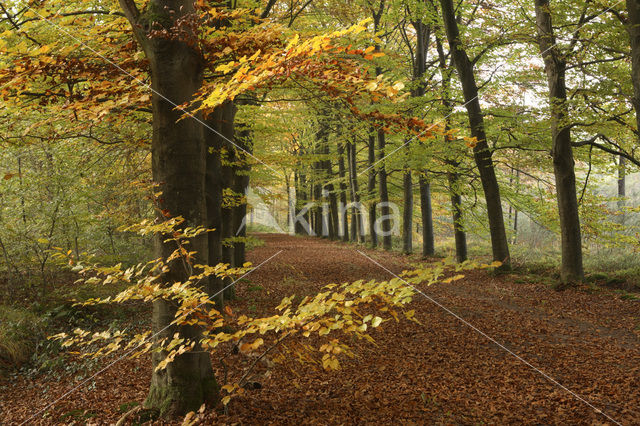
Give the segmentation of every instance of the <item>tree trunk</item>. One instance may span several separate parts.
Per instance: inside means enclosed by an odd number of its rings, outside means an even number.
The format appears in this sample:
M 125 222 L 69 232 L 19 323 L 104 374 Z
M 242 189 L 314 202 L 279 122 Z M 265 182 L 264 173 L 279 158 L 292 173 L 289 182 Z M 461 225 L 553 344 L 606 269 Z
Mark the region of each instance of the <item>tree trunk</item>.
M 339 208 L 341 228 L 342 237 L 342 241 L 347 242 L 349 241 L 349 227 L 347 211 L 346 207 L 347 203 L 347 188 L 346 179 L 347 181 L 344 158 L 344 145 L 340 141 L 337 148 L 338 154 L 338 166 L 340 182 L 339 184 L 340 190 L 340 204 Z
M 375 231 L 376 213 L 376 206 L 375 202 L 376 190 L 375 192 L 376 184 L 376 169 L 374 165 L 375 163 L 375 146 L 376 140 L 374 130 L 370 129 L 368 145 L 368 163 L 369 167 L 368 188 L 368 193 L 370 201 L 369 208 L 369 228 L 371 247 L 376 248 L 378 244 L 376 230 Z
M 234 223 L 233 225 L 234 235 L 239 238 L 234 245 L 234 252 L 233 256 L 234 266 L 241 267 L 246 261 L 246 244 L 247 230 L 246 226 L 247 204 L 248 201 L 246 197 L 250 182 L 250 168 L 248 156 L 252 148 L 251 138 L 252 134 L 250 126 L 244 123 L 242 124 L 237 124 L 238 136 L 235 141 L 237 145 L 246 151 L 236 151 L 237 164 L 234 170 L 234 192 L 240 196 L 239 204 L 234 207 L 233 219 Z
M 626 189 L 626 160 L 623 156 L 619 156 L 617 185 L 618 187 L 618 194 L 619 199 L 618 204 L 618 209 L 620 210 L 621 218 L 621 222 L 624 223 L 625 219 L 625 215 L 623 210 L 625 205 Z
M 450 169 L 447 173 L 452 212 L 454 235 L 457 262 L 461 263 L 467 260 L 467 250 L 466 233 L 464 229 L 464 219 L 462 209 L 462 200 L 460 188 L 460 179 L 458 171 L 459 162 L 451 158 L 447 158 L 446 163 Z M 446 62 L 446 56 L 444 52 L 442 44 L 438 36 L 435 38 L 439 61 L 439 65 L 442 79 L 443 93 L 441 102 L 444 108 L 445 135 L 449 129 L 449 118 L 453 113 L 453 108 L 450 99 L 450 87 L 451 73 L 448 68 Z M 451 137 L 445 136 L 444 141 L 445 145 L 451 143 Z
M 555 43 L 548 0 L 535 0 L 535 5 L 539 47 L 544 60 L 548 83 L 551 112 L 552 152 L 560 221 L 562 248 L 562 256 L 561 279 L 563 283 L 568 284 L 583 281 L 583 269 L 580 222 L 576 190 L 574 163 L 571 142 L 571 131 L 566 122 L 567 110 L 566 100 L 567 96 L 565 83 L 566 65 Z
M 380 227 L 383 234 L 383 246 L 384 250 L 392 250 L 391 222 L 387 180 L 387 174 L 384 160 L 385 156 L 386 135 L 383 130 L 378 130 L 377 134 L 378 140 L 378 154 L 379 168 L 378 172 L 379 196 L 381 207 L 381 212 Z
M 639 144 L 640 142 L 640 0 L 626 0 L 628 16 L 627 30 L 629 34 L 631 51 L 631 72 L 634 94 L 632 99 L 632 103 L 635 110 L 636 120 L 636 136 Z
M 159 203 L 159 208 L 174 217 L 181 216 L 185 219 L 185 226 L 206 226 L 205 178 L 207 157 L 202 123 L 190 117 L 180 120 L 184 114 L 175 108 L 192 100 L 193 96 L 201 87 L 203 79 L 203 64 L 201 55 L 186 42 L 161 38 L 148 38 L 146 32 L 150 27 L 151 22 L 145 22 L 132 0 L 120 0 L 120 4 L 147 56 L 151 68 L 153 126 L 152 149 L 152 168 L 153 178 L 162 193 Z M 159 410 L 162 416 L 180 415 L 196 410 L 204 403 L 215 404 L 219 397 L 219 389 L 214 376 L 209 354 L 196 346 L 194 350 L 177 356 L 165 369 L 156 370 L 156 366 L 166 357 L 166 353 L 156 351 L 152 355 L 153 370 L 149 394 L 145 403 L 147 407 Z M 176 333 L 187 339 L 198 340 L 202 337 L 201 328 L 193 326 L 170 326 L 176 314 L 175 302 L 164 300 L 156 300 L 153 306 L 153 329 L 156 342 L 171 337 Z M 167 1 L 151 0 L 144 15 L 153 15 L 158 22 L 165 22 L 172 26 L 186 15 L 194 13 L 193 1 Z M 188 280 L 190 273 L 180 260 L 174 260 L 161 278 L 163 284 L 167 285 Z M 208 259 L 208 240 L 205 234 L 191 240 L 189 249 L 197 252 L 196 262 L 206 263 Z M 155 239 L 155 255 L 167 259 L 176 248 L 175 242 L 165 242 L 166 237 L 158 235 Z
M 430 182 L 427 178 L 427 171 L 423 170 L 419 177 L 420 200 L 422 224 L 421 230 L 423 243 L 422 246 L 422 253 L 423 257 L 433 256 L 435 253 L 435 244 L 433 230 L 433 220 Z M 417 88 L 413 91 L 412 96 L 417 97 L 421 97 L 425 96 L 426 90 L 426 84 L 424 80 L 424 76 L 426 71 L 428 50 L 431 31 L 430 25 L 425 25 L 420 18 L 413 23 L 416 33 L 416 50 L 413 71 L 413 79 L 419 82 Z
M 411 171 L 407 170 L 404 174 L 403 179 L 404 207 L 403 205 L 403 254 L 411 254 L 413 251 L 412 239 L 413 235 L 413 187 Z
M 462 263 L 468 259 L 466 236 L 466 233 L 464 229 L 464 220 L 462 208 L 462 198 L 460 192 L 460 180 L 458 172 L 457 174 L 458 163 L 454 161 L 448 161 L 449 166 L 451 166 L 451 170 L 447 173 L 452 209 L 452 214 L 454 230 L 454 234 L 457 262 Z
M 220 127 L 225 139 L 222 139 L 223 147 L 223 152 L 221 156 L 222 198 L 221 220 L 222 242 L 222 262 L 231 266 L 235 266 L 234 253 L 234 244 L 233 239 L 236 232 L 234 214 L 234 204 L 237 198 L 234 190 L 235 182 L 235 175 L 234 164 L 237 160 L 236 149 L 229 141 L 234 141 L 235 137 L 234 130 L 234 124 L 237 107 L 232 101 L 227 101 L 222 106 L 222 113 Z M 230 285 L 233 280 L 229 277 L 224 280 L 225 287 L 224 294 L 224 300 L 231 300 L 235 298 L 235 287 Z
M 365 238 L 363 224 L 363 220 L 360 207 L 360 197 L 357 172 L 356 145 L 354 140 L 346 145 L 347 146 L 349 169 L 351 202 L 355 204 L 352 208 L 351 221 L 352 219 L 352 241 L 357 241 L 361 243 L 365 243 Z
M 422 253 L 423 257 L 433 256 L 435 253 L 433 222 L 433 218 L 430 183 L 424 175 L 419 176 L 421 214 L 422 218 L 422 229 L 421 229 L 423 238 Z
M 222 262 L 221 244 L 222 240 L 222 218 L 221 214 L 222 198 L 221 166 L 220 153 L 222 142 L 220 135 L 222 118 L 222 107 L 218 107 L 207 118 L 206 123 L 211 129 L 205 128 L 204 132 L 207 149 L 205 194 L 207 206 L 207 228 L 214 230 L 208 233 L 208 265 L 213 266 Z M 209 278 L 209 289 L 208 294 L 215 295 L 214 300 L 218 309 L 223 309 L 224 299 L 222 291 L 224 287 L 224 281 L 214 275 Z
M 453 58 L 463 90 L 468 117 L 472 136 L 476 138 L 477 142 L 473 149 L 475 161 L 479 172 L 487 206 L 487 211 L 492 245 L 493 259 L 502 262 L 502 269 L 510 269 L 510 259 L 509 250 L 505 227 L 499 187 L 492 159 L 492 154 L 487 143 L 482 112 L 478 96 L 478 89 L 475 78 L 473 66 L 461 44 L 458 26 L 455 16 L 452 0 L 440 0 L 442 8 L 443 20 Z

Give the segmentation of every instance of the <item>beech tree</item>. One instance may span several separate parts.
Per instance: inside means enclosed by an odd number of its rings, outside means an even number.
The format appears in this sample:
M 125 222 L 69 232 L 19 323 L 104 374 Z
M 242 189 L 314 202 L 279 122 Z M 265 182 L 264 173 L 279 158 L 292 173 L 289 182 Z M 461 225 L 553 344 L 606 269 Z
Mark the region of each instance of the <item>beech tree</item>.
M 202 88 L 204 67 L 202 54 L 187 40 L 176 40 L 152 36 L 151 31 L 158 30 L 157 25 L 166 30 L 171 30 L 183 19 L 195 13 L 194 3 L 188 0 L 166 1 L 151 1 L 141 12 L 132 0 L 119 0 L 122 8 L 140 45 L 149 61 L 152 85 L 153 132 L 152 145 L 153 178 L 162 193 L 159 205 L 162 214 L 173 217 L 180 216 L 184 218 L 186 226 L 207 226 L 207 207 L 205 200 L 205 186 L 207 166 L 207 153 L 201 114 L 190 112 L 188 118 L 183 119 L 184 112 L 176 107 L 193 101 L 195 94 Z M 209 353 L 196 350 L 179 355 L 164 371 L 154 368 L 166 357 L 167 353 L 157 352 L 152 355 L 154 367 L 150 391 L 146 405 L 160 410 L 163 415 L 183 414 L 197 409 L 204 403 L 217 402 L 219 390 L 213 373 Z M 172 325 L 177 309 L 169 300 L 159 299 L 154 302 L 153 329 L 157 340 L 173 336 L 177 332 L 190 339 L 200 339 L 201 332 L 198 326 L 187 326 L 177 327 Z M 167 285 L 187 280 L 190 274 L 183 263 L 176 258 L 162 278 Z M 192 245 L 202 263 L 208 262 L 208 243 L 206 235 L 193 238 Z M 173 242 L 164 242 L 162 236 L 158 234 L 156 244 L 158 257 L 168 258 L 175 249 Z M 189 37 L 197 37 L 192 32 Z
M 556 190 L 560 221 L 562 244 L 562 265 L 561 272 L 562 280 L 569 283 L 583 280 L 582 243 L 577 199 L 573 156 L 571 138 L 571 130 L 566 120 L 567 112 L 566 63 L 558 49 L 553 31 L 552 20 L 548 0 L 536 0 L 535 5 L 538 39 L 541 53 L 544 59 L 548 82 L 551 113 L 552 153 L 556 183 Z
M 492 153 L 488 145 L 487 140 L 484 121 L 479 99 L 479 95 L 473 68 L 473 63 L 469 58 L 460 39 L 460 34 L 452 0 L 440 0 L 443 22 L 452 55 L 464 93 L 465 103 L 469 119 L 469 124 L 472 136 L 477 140 L 473 149 L 474 156 L 480 176 L 487 205 L 487 209 L 494 260 L 503 262 L 503 268 L 510 268 L 510 256 L 504 221 L 499 187 L 492 159 Z

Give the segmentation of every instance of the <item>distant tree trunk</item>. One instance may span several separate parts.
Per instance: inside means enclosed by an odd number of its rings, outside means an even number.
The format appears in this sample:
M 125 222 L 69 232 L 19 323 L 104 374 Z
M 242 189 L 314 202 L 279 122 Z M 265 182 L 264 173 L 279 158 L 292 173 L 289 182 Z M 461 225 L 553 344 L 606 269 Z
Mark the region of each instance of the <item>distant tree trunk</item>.
M 234 224 L 233 228 L 234 236 L 239 238 L 234 245 L 234 253 L 233 258 L 234 262 L 234 266 L 241 267 L 246 261 L 246 244 L 245 240 L 247 235 L 246 223 L 247 207 L 247 201 L 246 196 L 250 182 L 250 168 L 248 160 L 248 153 L 251 153 L 252 147 L 251 139 L 252 133 L 250 126 L 244 123 L 237 125 L 238 135 L 236 139 L 236 144 L 245 151 L 236 150 L 237 164 L 234 170 L 234 192 L 241 198 L 238 205 L 234 207 L 234 211 L 233 216 Z
M 378 130 L 377 134 L 378 142 L 378 160 L 379 164 L 378 175 L 380 207 L 381 214 L 380 225 L 383 236 L 383 248 L 386 250 L 391 250 L 392 246 L 391 223 L 387 179 L 387 175 L 385 163 L 385 155 L 386 135 L 383 130 Z
M 331 182 L 335 177 L 333 173 L 333 169 L 331 160 L 325 160 L 324 164 L 326 177 L 329 182 L 325 186 L 329 202 L 328 209 L 329 233 L 329 238 L 332 240 L 337 240 L 339 235 L 339 223 L 338 200 L 334 184 Z M 329 150 L 328 141 L 325 141 L 325 155 L 329 157 Z
M 512 244 L 515 244 L 517 240 L 518 230 L 518 222 L 519 212 L 515 206 L 514 209 L 513 230 L 514 232 L 513 237 Z M 516 187 L 519 188 L 520 180 L 520 171 L 516 169 Z
M 626 0 L 628 16 L 627 30 L 629 34 L 631 51 L 631 67 L 632 81 L 634 94 L 632 99 L 632 103 L 635 110 L 636 120 L 636 136 L 639 144 L 640 142 L 640 0 Z
M 295 206 L 295 215 L 298 216 L 308 201 L 306 191 L 305 189 L 306 185 L 306 179 L 305 175 L 301 174 L 300 172 L 296 172 L 294 176 L 295 176 L 296 195 Z M 295 234 L 300 235 L 306 235 L 306 231 L 303 225 L 300 221 L 295 221 L 294 228 Z
M 513 243 L 515 244 L 517 240 L 518 232 L 518 223 L 519 211 L 515 209 L 513 226 L 514 232 Z
M 403 207 L 403 254 L 411 254 L 413 251 L 413 243 L 412 239 L 413 235 L 413 187 L 411 171 L 407 170 L 404 174 L 403 179 L 404 209 Z
M 619 199 L 617 203 L 618 208 L 620 216 L 620 223 L 624 224 L 626 218 L 624 210 L 625 205 L 626 189 L 626 160 L 623 156 L 619 156 L 618 163 L 617 195 Z
M 626 197 L 626 159 L 622 156 L 620 156 L 618 166 L 618 198 L 622 198 Z M 624 205 L 624 200 L 620 200 L 618 205 L 621 210 Z
M 352 241 L 359 241 L 361 244 L 365 242 L 363 223 L 360 206 L 360 197 L 357 172 L 356 146 L 355 141 L 353 141 L 347 144 L 347 148 L 349 163 L 350 189 L 351 197 L 350 201 L 355 204 L 353 205 L 351 218 L 352 222 Z
M 334 185 L 330 183 L 326 185 L 329 201 L 329 217 L 328 215 L 329 225 L 330 239 L 335 240 L 339 239 L 339 222 L 338 201 L 337 196 Z M 332 173 L 332 169 L 329 161 L 329 172 Z M 333 178 L 332 174 L 329 174 L 330 178 Z
M 493 255 L 494 260 L 502 262 L 502 269 L 510 269 L 510 256 L 504 221 L 500 192 L 492 159 L 492 154 L 487 143 L 482 112 L 478 96 L 478 89 L 475 78 L 473 66 L 461 44 L 459 30 L 454 11 L 452 0 L 440 0 L 442 8 L 443 20 L 452 54 L 463 90 L 469 121 L 472 136 L 478 141 L 473 149 L 475 159 L 486 200 Z
M 323 178 L 322 173 L 322 161 L 316 158 L 313 164 L 313 180 L 312 193 L 314 201 L 313 214 L 313 226 L 315 234 L 318 236 L 324 237 L 324 225 L 323 198 L 321 182 Z M 316 135 L 316 139 L 314 149 L 314 154 L 318 156 L 322 155 L 321 144 L 321 139 L 320 135 Z
M 184 114 L 175 107 L 191 101 L 203 82 L 203 61 L 200 53 L 186 42 L 159 37 L 149 38 L 147 32 L 151 25 L 132 0 L 120 0 L 120 4 L 133 29 L 135 35 L 145 52 L 151 70 L 153 126 L 152 149 L 152 166 L 153 180 L 157 183 L 162 194 L 158 207 L 174 217 L 181 216 L 185 219 L 185 226 L 207 226 L 205 193 L 206 167 L 207 157 L 202 124 L 191 118 L 182 119 Z M 146 407 L 158 409 L 163 416 L 181 415 L 196 410 L 204 403 L 215 404 L 219 398 L 219 389 L 214 376 L 209 354 L 197 347 L 192 351 L 179 355 L 164 369 L 155 368 L 167 355 L 163 352 L 153 352 L 152 359 L 153 369 L 149 394 L 145 403 Z M 202 335 L 201 328 L 194 326 L 171 326 L 177 310 L 174 301 L 159 299 L 154 302 L 152 323 L 156 342 L 171 337 L 176 333 L 187 339 L 199 340 Z M 147 12 L 157 21 L 173 27 L 178 19 L 195 12 L 192 1 L 165 1 L 151 0 L 147 6 Z M 166 285 L 186 281 L 190 274 L 179 259 L 169 263 L 169 270 L 162 275 L 161 280 Z M 206 234 L 192 239 L 189 249 L 197 252 L 196 262 L 206 263 L 208 259 L 208 240 Z M 167 259 L 176 248 L 174 242 L 165 242 L 165 237 L 158 235 L 155 239 L 155 255 Z
M 423 174 L 419 178 L 421 211 L 422 221 L 422 232 L 423 240 L 422 253 L 423 257 L 433 256 L 435 252 L 433 221 L 433 215 L 432 208 L 430 183 Z
M 561 230 L 562 250 L 562 257 L 561 278 L 563 283 L 574 283 L 583 281 L 583 266 L 580 223 L 575 180 L 574 162 L 571 141 L 571 128 L 566 124 L 567 108 L 567 93 L 565 84 L 566 64 L 556 45 L 550 12 L 549 0 L 535 0 L 535 5 L 539 47 L 544 60 L 548 83 L 551 112 L 552 152 Z
M 347 188 L 346 179 L 347 181 L 344 158 L 344 146 L 342 142 L 339 142 L 337 147 L 338 155 L 338 166 L 340 182 L 339 186 L 340 188 L 340 205 L 339 207 L 340 219 L 342 230 L 342 240 L 345 242 L 349 241 L 349 228 L 348 217 L 346 208 L 347 202 Z
M 460 179 L 457 171 L 458 163 L 453 161 L 448 161 L 448 164 L 451 166 L 451 170 L 447 174 L 450 195 L 452 207 L 452 212 L 454 231 L 454 235 L 456 251 L 456 258 L 459 263 L 465 262 L 468 258 L 467 250 L 466 233 L 464 229 L 464 220 L 462 206 L 462 198 L 460 192 Z
M 368 145 L 368 162 L 369 168 L 368 189 L 368 193 L 370 201 L 369 210 L 369 228 L 371 247 L 376 248 L 378 244 L 376 230 L 375 231 L 376 213 L 376 205 L 375 203 L 376 189 L 375 147 L 376 139 L 375 134 L 373 129 L 370 130 Z

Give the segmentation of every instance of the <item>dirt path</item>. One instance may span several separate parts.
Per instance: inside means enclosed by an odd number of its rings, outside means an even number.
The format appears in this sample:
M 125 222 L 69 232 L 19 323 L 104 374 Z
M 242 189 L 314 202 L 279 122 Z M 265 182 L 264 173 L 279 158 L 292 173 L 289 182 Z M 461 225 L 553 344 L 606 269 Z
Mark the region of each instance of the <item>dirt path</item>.
M 253 392 L 250 397 L 234 402 L 231 412 L 240 411 L 224 421 L 248 423 L 357 423 L 506 424 L 584 424 L 613 423 L 600 414 L 425 298 L 420 296 L 412 303 L 423 326 L 407 322 L 387 323 L 374 334 L 377 345 L 356 344 L 358 358 L 347 363 L 339 373 L 310 373 L 298 377 L 285 370 L 274 373 L 263 389 Z M 464 280 L 424 288 L 425 293 L 450 309 L 591 403 L 622 424 L 640 424 L 640 302 L 615 299 L 611 294 L 590 294 L 577 290 L 559 293 L 539 284 L 515 283 L 515 276 L 493 276 L 481 271 L 468 273 Z M 278 296 L 311 291 L 331 282 L 343 282 L 366 278 L 390 279 L 389 274 L 355 251 L 354 246 L 317 239 L 266 235 L 266 245 L 253 251 L 249 257 L 256 264 L 280 250 L 284 251 L 254 274 L 250 281 L 268 290 L 253 304 L 264 306 L 280 300 Z M 396 273 L 410 267 L 406 258 L 378 251 L 364 250 L 374 259 Z
M 275 366 L 269 379 L 261 380 L 262 388 L 232 400 L 228 416 L 213 413 L 205 423 L 284 424 L 615 424 L 557 385 L 421 295 L 411 304 L 423 326 L 406 321 L 398 323 L 388 322 L 374 332 L 375 345 L 357 341 L 350 343 L 358 357 L 343 362 L 343 369 L 336 373 L 308 370 L 297 374 L 284 366 Z M 521 277 L 506 275 L 496 277 L 479 270 L 458 281 L 423 288 L 424 292 L 622 424 L 640 424 L 640 301 L 621 300 L 606 292 L 591 294 L 580 289 L 558 293 L 538 283 L 521 283 Z M 281 253 L 238 284 L 238 300 L 232 309 L 254 315 L 267 314 L 284 296 L 310 294 L 329 283 L 371 278 L 387 280 L 391 275 L 355 251 L 355 246 L 323 240 L 269 234 L 259 236 L 267 243 L 248 254 L 255 266 L 282 249 Z M 97 414 L 89 422 L 110 423 L 119 418 L 118 406 L 128 401 L 143 401 L 149 380 L 148 361 L 127 361 L 110 370 L 90 391 L 82 391 L 58 406 L 52 416 L 41 423 L 48 424 L 70 410 L 93 409 Z M 0 423 L 10 423 L 69 388 L 69 382 L 28 384 L 18 381 L 4 400 Z M 411 267 L 412 259 L 379 251 L 363 250 L 395 273 Z M 19 405 L 26 400 L 34 401 L 28 409 Z

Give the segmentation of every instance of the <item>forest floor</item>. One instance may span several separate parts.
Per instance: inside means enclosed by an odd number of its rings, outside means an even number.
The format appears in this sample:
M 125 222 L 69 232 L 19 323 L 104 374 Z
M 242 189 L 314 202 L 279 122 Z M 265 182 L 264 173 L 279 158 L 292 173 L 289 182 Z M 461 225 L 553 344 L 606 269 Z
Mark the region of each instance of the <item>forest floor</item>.
M 342 360 L 342 370 L 335 372 L 295 369 L 298 364 L 271 366 L 268 377 L 260 378 L 261 387 L 231 400 L 227 416 L 216 410 L 208 413 L 204 424 L 541 424 L 640 424 L 640 301 L 623 298 L 611 291 L 584 287 L 558 292 L 539 282 L 528 282 L 515 274 L 496 275 L 486 271 L 469 271 L 462 280 L 420 288 L 428 297 L 417 295 L 411 305 L 422 325 L 407 321 L 388 321 L 371 333 L 376 344 L 360 341 L 349 343 L 357 357 Z M 393 276 L 354 250 L 361 250 L 394 273 L 410 268 L 420 259 L 319 239 L 268 234 L 260 235 L 266 244 L 251 251 L 248 258 L 256 265 L 283 250 L 237 286 L 238 300 L 232 304 L 233 312 L 246 312 L 252 315 L 269 314 L 284 296 L 313 294 L 326 284 L 367 279 L 389 280 Z M 114 424 L 133 403 L 145 400 L 150 376 L 149 360 L 125 360 L 114 365 L 47 411 L 47 415 L 28 420 L 28 424 Z M 74 386 L 76 377 L 43 376 L 35 380 L 16 378 L 5 382 L 0 399 L 0 424 L 21 424 Z M 214 361 L 214 368 L 222 375 L 221 366 Z M 230 379 L 241 372 L 230 369 Z

